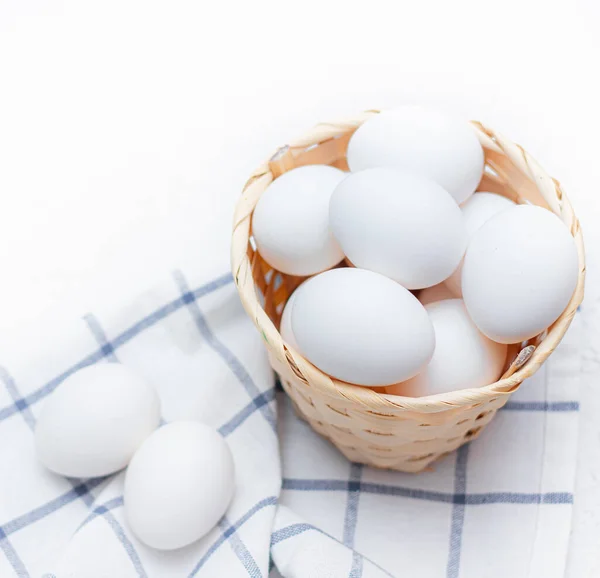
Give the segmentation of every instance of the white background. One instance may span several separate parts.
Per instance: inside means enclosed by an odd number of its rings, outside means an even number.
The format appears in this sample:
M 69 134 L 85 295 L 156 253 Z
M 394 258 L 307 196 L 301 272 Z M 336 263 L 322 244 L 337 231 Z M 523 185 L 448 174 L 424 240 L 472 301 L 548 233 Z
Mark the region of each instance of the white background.
M 265 1 L 177 2 L 0 0 L 0 352 L 21 334 L 34 335 L 39 316 L 81 313 L 98 300 L 118 299 L 149 286 L 154 279 L 191 260 L 200 263 L 207 252 L 222 254 L 222 271 L 227 271 L 230 221 L 236 197 L 251 170 L 278 147 L 317 122 L 405 102 L 426 102 L 484 122 L 522 144 L 562 183 L 583 223 L 590 273 L 585 307 L 596 307 L 599 288 L 594 275 L 600 224 L 599 186 L 600 180 L 600 88 L 598 84 L 600 7 L 595 0 L 509 0 L 313 1 Z M 582 417 L 577 499 L 568 575 L 579 578 L 599 571 L 600 525 L 600 398 L 587 382 Z M 207 243 L 201 232 L 210 226 L 220 232 Z

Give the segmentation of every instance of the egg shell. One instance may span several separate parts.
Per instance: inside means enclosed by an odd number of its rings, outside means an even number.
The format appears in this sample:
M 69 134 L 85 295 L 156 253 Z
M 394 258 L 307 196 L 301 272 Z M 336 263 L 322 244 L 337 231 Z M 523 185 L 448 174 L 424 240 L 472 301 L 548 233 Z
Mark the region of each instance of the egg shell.
M 352 172 L 374 167 L 394 167 L 416 172 L 440 184 L 460 205 L 474 192 L 482 177 L 484 165 L 484 153 L 474 130 L 467 122 L 436 110 L 411 105 L 383 112 L 362 124 L 350 139 L 347 152 L 347 162 Z
M 123 365 L 116 363 L 101 363 L 86 367 L 66 378 L 48 398 L 43 407 L 35 428 L 35 445 L 38 458 L 48 469 L 65 476 L 83 478 L 103 476 L 113 473 L 125 467 L 142 442 L 155 430 L 160 420 L 160 402 L 155 390 L 146 380 Z
M 379 274 L 356 268 L 345 268 L 328 271 L 306 281 L 295 300 L 292 312 L 292 329 L 300 350 L 309 361 L 326 373 L 340 380 L 355 384 L 370 386 L 387 385 L 412 377 L 430 360 L 434 347 L 434 335 L 432 325 L 424 308 L 411 293 L 395 282 Z
M 386 388 L 386 393 L 415 397 L 444 393 L 461 389 L 472 388 L 488 385 L 495 382 L 501 374 L 505 363 L 507 352 L 507 345 L 494 342 L 482 334 L 471 320 L 462 299 L 450 299 L 429 304 L 426 308 L 434 328 L 436 344 L 433 357 L 423 371 L 408 381 Z
M 225 440 L 216 430 L 200 422 L 182 421 L 165 425 L 153 433 L 142 445 L 134 456 L 126 472 L 124 494 L 124 504 L 127 523 L 137 538 L 150 547 L 163 550 L 173 550 L 187 545 L 201 538 L 214 528 L 229 506 L 234 492 L 234 464 L 231 452 Z
M 452 299 L 456 297 L 451 291 L 444 283 L 440 283 L 440 284 L 421 290 L 418 295 L 418 298 L 422 305 L 425 306 L 431 303 L 447 299 Z
M 466 246 L 466 234 L 461 211 L 449 194 L 436 183 L 414 174 L 390 168 L 371 168 L 350 175 L 336 187 L 330 202 L 330 226 L 343 251 L 356 267 L 371 270 L 387 276 L 409 289 L 417 289 L 435 285 L 443 281 L 455 270 L 463 256 Z
M 341 261 L 344 255 L 329 229 L 328 214 L 330 197 L 334 189 L 346 176 L 345 172 L 333 167 L 322 165 L 311 165 L 297 168 L 283 174 L 269 185 L 260 198 L 253 213 L 252 230 L 259 253 L 269 265 L 284 273 L 299 276 L 312 275 L 332 267 Z
M 501 195 L 488 192 L 478 192 L 473 195 L 461 206 L 467 235 L 467 246 L 474 233 L 488 220 L 496 214 L 502 211 L 515 206 L 513 201 Z M 462 261 L 459 266 L 445 282 L 450 291 L 457 297 L 462 297 L 461 277 L 462 273 Z
M 561 220 L 550 211 L 540 207 L 528 205 L 518 205 L 495 215 L 476 231 L 472 238 L 465 256 L 462 274 L 462 288 L 466 307 L 477 327 L 486 335 L 495 341 L 503 343 L 518 343 L 540 334 L 556 320 L 567 306 L 576 288 L 578 277 L 578 256 L 574 240 Z

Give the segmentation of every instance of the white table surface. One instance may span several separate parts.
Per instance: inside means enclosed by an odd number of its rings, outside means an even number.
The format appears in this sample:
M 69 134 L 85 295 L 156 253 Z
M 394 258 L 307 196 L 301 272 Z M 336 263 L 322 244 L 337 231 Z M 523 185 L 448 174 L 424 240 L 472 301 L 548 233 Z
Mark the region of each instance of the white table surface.
M 228 268 L 229 225 L 236 197 L 251 170 L 274 149 L 320 120 L 330 120 L 362 110 L 409 102 L 430 103 L 485 122 L 525 146 L 562 183 L 582 222 L 588 253 L 588 283 L 584 309 L 591 331 L 598 314 L 600 281 L 595 273 L 600 233 L 598 186 L 600 182 L 600 90 L 597 85 L 600 9 L 596 0 L 506 0 L 496 4 L 478 0 L 370 2 L 308 0 L 298 4 L 273 1 L 180 2 L 110 1 L 101 2 L 0 0 L 0 354 L 23 334 L 34 338 L 39 317 L 80 314 L 94 303 L 126 299 L 184 262 L 201 261 L 205 251 L 222 253 L 223 272 Z M 577 488 L 568 577 L 600 576 L 600 401 L 597 391 L 600 354 L 600 335 L 585 347 Z M 199 241 L 208 222 L 222 232 L 207 244 Z

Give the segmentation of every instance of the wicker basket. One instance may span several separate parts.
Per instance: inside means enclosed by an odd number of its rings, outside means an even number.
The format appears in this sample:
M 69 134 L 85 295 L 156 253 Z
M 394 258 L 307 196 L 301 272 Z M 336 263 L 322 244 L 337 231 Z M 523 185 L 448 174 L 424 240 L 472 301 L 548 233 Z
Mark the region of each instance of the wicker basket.
M 283 387 L 292 400 L 298 413 L 318 432 L 332 441 L 348 459 L 373 466 L 411 472 L 421 471 L 435 460 L 476 437 L 524 380 L 534 374 L 559 343 L 583 298 L 585 273 L 584 247 L 579 223 L 558 182 L 550 177 L 522 148 L 477 122 L 472 123 L 485 151 L 486 169 L 478 190 L 497 192 L 521 203 L 528 202 L 550 209 L 562 219 L 575 239 L 579 260 L 579 280 L 571 301 L 558 320 L 543 334 L 523 345 L 510 346 L 506 370 L 499 381 L 488 386 L 419 398 L 409 398 L 384 394 L 375 389 L 357 386 L 338 381 L 325 374 L 284 343 L 277 329 L 283 307 L 289 295 L 305 279 L 284 275 L 268 266 L 255 250 L 251 229 L 252 212 L 260 196 L 272 180 L 291 168 L 311 164 L 326 164 L 347 170 L 345 155 L 349 138 L 359 125 L 379 111 L 369 111 L 347 121 L 319 124 L 300 139 L 282 148 L 253 174 L 245 186 L 235 214 L 232 242 L 232 269 L 243 305 L 264 338 L 272 367 L 279 374 Z

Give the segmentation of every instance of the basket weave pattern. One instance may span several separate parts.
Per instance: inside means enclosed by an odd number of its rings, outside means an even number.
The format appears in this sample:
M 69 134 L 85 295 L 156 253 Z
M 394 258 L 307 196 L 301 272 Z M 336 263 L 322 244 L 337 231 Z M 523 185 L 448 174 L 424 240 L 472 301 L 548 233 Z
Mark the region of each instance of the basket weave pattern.
M 289 295 L 305 279 L 285 275 L 272 269 L 256 252 L 251 231 L 252 212 L 261 195 L 274 178 L 295 167 L 311 164 L 326 164 L 347 170 L 345 155 L 349 139 L 357 127 L 379 111 L 368 111 L 354 118 L 340 122 L 319 124 L 301 138 L 282 148 L 268 161 L 256 170 L 245 186 L 235 212 L 231 254 L 233 275 L 244 307 L 264 339 L 272 367 L 280 376 L 283 387 L 292 400 L 299 415 L 308 421 L 315 430 L 332 441 L 349 460 L 379 467 L 411 472 L 421 471 L 435 460 L 476 437 L 526 378 L 534 374 L 559 343 L 583 298 L 585 271 L 584 245 L 578 221 L 558 182 L 550 177 L 524 149 L 477 122 L 472 122 L 485 152 L 486 170 L 478 189 L 499 193 L 519 203 L 527 202 L 550 209 L 561 218 L 575 239 L 579 261 L 579 277 L 577 287 L 569 304 L 558 320 L 543 334 L 523 345 L 510 346 L 506 370 L 498 382 L 487 386 L 419 398 L 412 398 L 383 394 L 378 389 L 356 386 L 338 381 L 325 374 L 284 343 L 278 331 L 281 312 Z

